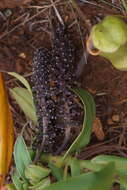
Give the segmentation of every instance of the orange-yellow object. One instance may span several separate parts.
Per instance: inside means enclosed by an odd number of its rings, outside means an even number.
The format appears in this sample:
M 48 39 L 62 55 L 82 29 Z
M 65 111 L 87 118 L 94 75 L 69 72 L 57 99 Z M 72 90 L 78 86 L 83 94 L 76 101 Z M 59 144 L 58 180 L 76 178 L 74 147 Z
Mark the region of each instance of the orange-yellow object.
M 90 35 L 87 40 L 86 42 L 86 46 L 88 53 L 90 53 L 92 55 L 96 56 L 100 54 L 100 50 L 93 50 L 93 43 L 91 37 L 91 35 Z
M 11 111 L 10 111 L 8 99 L 5 85 L 2 73 L 0 73 L 0 190 L 4 182 L 5 176 L 7 175 L 11 161 L 13 149 L 14 135 L 13 121 Z

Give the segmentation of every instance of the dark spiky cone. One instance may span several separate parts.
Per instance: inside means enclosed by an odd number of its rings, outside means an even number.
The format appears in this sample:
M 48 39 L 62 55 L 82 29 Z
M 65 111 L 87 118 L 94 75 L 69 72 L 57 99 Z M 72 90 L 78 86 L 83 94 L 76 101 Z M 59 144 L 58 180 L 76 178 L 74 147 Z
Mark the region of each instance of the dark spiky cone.
M 35 103 L 37 111 L 38 121 L 38 134 L 35 141 L 37 145 L 43 142 L 43 151 L 54 152 L 60 153 L 64 149 L 67 144 L 71 134 L 71 128 L 74 126 L 78 126 L 81 124 L 81 120 L 80 116 L 81 110 L 78 103 L 76 103 L 77 99 L 76 95 L 72 92 L 72 88 L 76 87 L 75 64 L 74 66 L 75 56 L 75 50 L 66 27 L 59 24 L 54 30 L 53 45 L 51 53 L 48 50 L 42 49 L 37 50 L 35 54 L 33 66 L 33 77 L 35 96 L 34 96 L 36 101 Z
M 56 109 L 57 122 L 56 127 L 60 128 L 64 130 L 64 139 L 62 144 L 58 146 L 57 147 L 57 153 L 58 153 L 63 149 L 64 149 L 68 142 L 71 134 L 71 129 L 77 126 L 81 126 L 81 109 L 77 103 L 78 99 L 76 95 L 71 90 L 77 86 L 76 76 L 75 53 L 75 49 L 71 39 L 70 38 L 70 34 L 67 27 L 60 25 L 58 27 L 54 29 L 53 47 L 52 54 L 52 60 L 53 64 L 52 71 L 53 72 L 52 79 L 53 77 L 55 82 L 56 80 L 56 86 L 52 90 L 56 92 L 57 101 L 56 104 L 57 104 Z
M 50 79 L 49 79 L 51 64 L 51 54 L 49 50 L 43 48 L 39 48 L 35 53 L 33 61 L 33 72 L 32 81 L 34 84 L 33 90 L 34 98 L 36 109 L 38 120 L 37 131 L 37 135 L 33 144 L 33 146 L 34 148 L 39 147 L 42 142 L 44 144 L 42 145 L 44 150 L 52 151 L 52 147 L 54 142 L 55 134 L 54 130 L 55 118 L 55 108 L 54 99 L 53 101 L 50 95 Z

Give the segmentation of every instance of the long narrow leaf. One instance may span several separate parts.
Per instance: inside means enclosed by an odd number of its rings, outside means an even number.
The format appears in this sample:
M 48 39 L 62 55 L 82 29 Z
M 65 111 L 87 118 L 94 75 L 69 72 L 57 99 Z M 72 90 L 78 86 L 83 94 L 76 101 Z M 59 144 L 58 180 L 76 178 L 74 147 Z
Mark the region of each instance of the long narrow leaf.
M 10 92 L 12 96 L 16 101 L 17 103 L 23 111 L 27 118 L 28 118 L 36 124 L 37 122 L 37 118 L 35 108 L 32 97 L 28 90 L 24 88 L 16 87 L 12 89 L 10 89 Z
M 28 82 L 24 77 L 17 73 L 13 72 L 6 72 L 10 75 L 13 76 L 19 80 L 28 90 L 31 95 L 32 95 L 32 94 L 31 88 Z
M 92 130 L 93 121 L 95 117 L 95 104 L 93 99 L 91 95 L 86 91 L 80 88 L 81 89 L 74 89 L 74 91 L 80 98 L 83 104 L 84 108 L 84 118 L 83 127 L 81 132 L 67 151 L 64 156 L 64 159 L 68 156 L 70 152 L 78 151 L 79 150 L 84 147 L 89 143 Z

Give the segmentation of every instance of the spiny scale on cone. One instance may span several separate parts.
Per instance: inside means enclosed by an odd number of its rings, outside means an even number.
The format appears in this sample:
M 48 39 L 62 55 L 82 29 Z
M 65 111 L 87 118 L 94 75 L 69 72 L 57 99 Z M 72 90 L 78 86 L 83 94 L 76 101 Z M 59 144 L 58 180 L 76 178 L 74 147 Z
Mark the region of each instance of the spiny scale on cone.
M 79 118 L 79 110 L 81 111 L 79 107 L 75 102 L 76 96 L 70 89 L 76 87 L 75 65 L 74 67 L 75 57 L 75 51 L 73 43 L 70 39 L 70 35 L 65 26 L 59 25 L 54 29 L 53 46 L 51 51 L 43 48 L 38 49 L 35 54 L 33 64 L 33 80 L 34 86 L 33 90 L 35 91 L 34 96 L 38 119 L 38 134 L 35 141 L 37 145 L 41 142 L 46 132 L 46 137 L 44 151 L 52 152 L 57 150 L 62 144 L 59 139 L 63 140 L 65 135 L 66 127 L 77 126 L 81 122 L 80 118 L 78 123 L 77 119 Z M 44 124 L 44 117 L 47 120 Z

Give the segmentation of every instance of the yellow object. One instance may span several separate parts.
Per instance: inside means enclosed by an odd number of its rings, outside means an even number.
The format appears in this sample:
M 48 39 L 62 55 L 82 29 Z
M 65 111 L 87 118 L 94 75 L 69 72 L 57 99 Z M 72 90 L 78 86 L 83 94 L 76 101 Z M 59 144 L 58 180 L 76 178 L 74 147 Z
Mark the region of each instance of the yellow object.
M 9 105 L 7 94 L 3 77 L 2 73 L 0 73 L 0 185 L 1 187 L 4 183 L 5 176 L 7 175 L 11 161 L 13 149 L 14 138 L 14 134 L 13 123 L 12 114 L 10 110 Z

